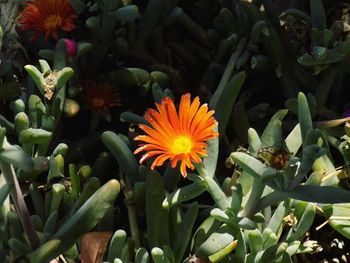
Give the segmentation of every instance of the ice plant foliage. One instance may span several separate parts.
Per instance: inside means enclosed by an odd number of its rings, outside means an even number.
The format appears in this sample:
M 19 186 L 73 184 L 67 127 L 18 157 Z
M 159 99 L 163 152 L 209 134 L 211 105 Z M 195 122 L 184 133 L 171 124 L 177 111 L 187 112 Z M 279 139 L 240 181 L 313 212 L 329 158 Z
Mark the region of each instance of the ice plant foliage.
M 148 109 L 145 114 L 145 119 L 149 122 L 150 126 L 140 124 L 139 127 L 148 135 L 142 135 L 136 136 L 134 140 L 145 142 L 139 145 L 140 146 L 134 153 L 146 152 L 141 158 L 140 163 L 153 156 L 157 156 L 151 166 L 151 170 L 157 166 L 161 166 L 166 160 L 170 160 L 171 165 L 174 169 L 180 160 L 180 171 L 184 178 L 187 176 L 187 168 L 194 170 L 194 163 L 202 163 L 202 157 L 207 155 L 206 149 L 207 145 L 205 142 L 218 136 L 218 134 L 214 129 L 217 125 L 217 121 L 213 118 L 214 110 L 209 111 L 207 104 L 200 105 L 199 97 L 195 97 L 192 103 L 189 93 L 182 96 L 179 107 L 179 111 L 177 113 L 173 100 L 167 96 L 161 103 L 156 103 L 157 110 L 153 109 Z
M 77 16 L 74 10 L 70 4 L 68 0 L 36 0 L 34 1 L 26 1 L 24 10 L 22 12 L 19 21 L 21 25 L 21 30 L 34 30 L 36 33 L 35 38 L 39 36 L 42 32 L 47 40 L 51 36 L 57 40 L 58 40 L 58 34 L 60 30 L 67 31 L 72 31 L 75 26 L 74 21 Z
M 97 83 L 93 80 L 83 80 L 80 86 L 82 87 L 83 93 L 88 103 L 90 109 L 93 111 L 107 112 L 111 107 L 120 106 L 121 104 L 121 100 L 118 92 L 116 88 L 112 85 L 108 83 Z

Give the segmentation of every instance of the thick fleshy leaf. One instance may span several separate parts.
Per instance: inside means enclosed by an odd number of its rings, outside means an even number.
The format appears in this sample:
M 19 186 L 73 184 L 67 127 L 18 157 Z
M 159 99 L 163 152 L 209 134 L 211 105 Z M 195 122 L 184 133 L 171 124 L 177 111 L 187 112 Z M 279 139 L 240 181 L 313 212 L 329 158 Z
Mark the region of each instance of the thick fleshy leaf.
M 163 181 L 161 176 L 156 171 L 152 171 L 144 166 L 140 166 L 140 174 L 144 174 L 146 179 L 146 198 L 146 210 L 147 230 L 148 240 L 151 247 L 161 246 L 166 245 L 170 245 L 168 214 L 168 210 L 162 207 L 162 203 L 165 198 L 164 187 Z
M 182 262 L 183 257 L 185 253 L 189 241 L 191 237 L 192 231 L 193 226 L 197 217 L 198 209 L 199 211 L 199 206 L 197 202 L 193 202 L 188 208 L 186 213 L 185 213 L 182 221 L 173 243 L 173 249 L 175 256 L 175 262 L 178 263 Z
M 125 143 L 118 135 L 110 131 L 105 131 L 101 136 L 102 141 L 111 152 L 118 162 L 121 170 L 126 173 L 126 175 L 132 183 L 136 182 L 138 179 L 138 164 L 134 156 L 127 145 Z
M 299 200 L 317 203 L 322 203 L 326 204 L 333 203 L 350 203 L 350 191 L 338 187 L 328 186 L 301 185 L 300 185 L 289 192 L 288 191 L 289 197 Z
M 215 117 L 219 124 L 219 133 L 222 134 L 224 133 L 235 102 L 241 88 L 245 80 L 246 76 L 246 72 L 239 72 L 231 78 L 222 91 L 219 97 L 217 104 L 210 104 L 215 110 Z M 220 91 L 217 89 L 218 93 Z
M 234 238 L 231 234 L 227 233 L 218 233 L 214 232 L 216 233 L 211 234 L 207 240 L 199 247 L 195 250 L 195 255 L 199 257 L 206 257 L 218 252 L 219 251 L 223 249 L 227 246 L 232 242 L 233 242 Z
M 251 175 L 253 176 L 265 178 L 267 179 L 277 174 L 277 173 L 276 169 L 270 168 L 268 167 L 257 159 L 243 152 L 235 152 L 230 155 L 231 159 L 240 166 L 243 170 L 247 172 Z
M 198 196 L 204 192 L 207 188 L 207 184 L 203 181 L 201 182 L 195 182 L 189 185 L 182 187 L 178 189 L 174 192 L 168 195 L 164 201 L 163 202 L 162 206 L 165 208 L 169 208 L 182 202 L 184 202 L 192 199 Z
M 119 193 L 120 189 L 120 183 L 116 180 L 110 180 L 97 191 L 86 201 L 82 207 L 71 216 L 67 222 L 63 224 L 59 230 L 53 235 L 52 239 L 65 240 L 50 254 L 51 258 L 57 256 L 72 246 L 81 235 L 93 229 L 106 213 L 112 206 L 115 200 Z
M 288 112 L 288 110 L 280 110 L 272 116 L 271 120 L 269 122 L 260 138 L 263 147 L 268 147 L 277 146 L 281 147 L 282 139 L 282 124 L 281 122 Z
M 23 149 L 18 146 L 12 145 L 7 145 L 4 149 L 0 150 L 0 160 L 1 160 L 16 167 L 21 169 L 27 172 L 31 171 L 33 167 L 33 162 L 29 155 L 22 150 Z
M 306 138 L 307 133 L 311 130 L 313 125 L 311 115 L 306 96 L 302 93 L 300 92 L 298 95 L 298 115 L 300 126 L 302 141 L 304 142 Z M 303 145 L 304 147 L 307 145 Z

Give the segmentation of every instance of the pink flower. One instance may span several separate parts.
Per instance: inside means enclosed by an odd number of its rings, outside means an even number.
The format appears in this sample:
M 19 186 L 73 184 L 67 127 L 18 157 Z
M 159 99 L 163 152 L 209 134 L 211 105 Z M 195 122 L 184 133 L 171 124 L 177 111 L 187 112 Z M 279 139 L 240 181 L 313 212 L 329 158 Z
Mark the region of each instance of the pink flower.
M 64 42 L 66 46 L 66 52 L 68 56 L 74 56 L 76 53 L 77 49 L 77 45 L 75 41 L 76 40 L 70 39 L 64 38 L 66 39 L 63 39 Z

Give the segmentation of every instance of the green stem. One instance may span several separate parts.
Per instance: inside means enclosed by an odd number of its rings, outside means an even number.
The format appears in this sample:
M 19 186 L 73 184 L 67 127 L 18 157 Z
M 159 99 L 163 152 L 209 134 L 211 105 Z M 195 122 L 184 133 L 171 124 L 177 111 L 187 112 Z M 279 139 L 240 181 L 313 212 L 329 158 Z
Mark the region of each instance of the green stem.
M 127 207 L 128 213 L 129 223 L 130 227 L 131 237 L 133 239 L 135 247 L 135 252 L 139 247 L 140 249 L 140 244 L 139 231 L 137 221 L 137 217 L 136 213 L 135 204 L 133 193 L 131 190 L 124 194 L 126 194 L 125 203 Z
M 201 176 L 202 179 L 206 182 L 207 186 L 207 190 L 212 197 L 216 204 L 221 210 L 225 210 L 230 207 L 230 203 L 227 197 L 213 178 L 206 176 Z
M 33 225 L 26 205 L 23 196 L 21 189 L 12 166 L 0 160 L 0 167 L 7 183 L 13 186 L 11 192 L 11 197 L 14 203 L 15 207 L 25 231 L 27 235 L 32 248 L 36 249 L 40 244 L 39 238 L 35 230 Z
M 120 176 L 120 180 L 125 197 L 124 201 L 128 211 L 128 215 L 130 230 L 132 240 L 134 241 L 135 251 L 139 248 L 140 248 L 140 238 L 138 226 L 137 221 L 137 217 L 135 205 L 134 196 L 133 191 L 131 185 L 128 181 L 128 179 L 125 183 L 123 176 Z
M 250 217 L 254 215 L 256 211 L 256 208 L 263 193 L 265 186 L 262 181 L 261 178 L 256 178 L 254 177 L 253 185 L 249 198 L 243 211 L 243 215 L 249 218 Z

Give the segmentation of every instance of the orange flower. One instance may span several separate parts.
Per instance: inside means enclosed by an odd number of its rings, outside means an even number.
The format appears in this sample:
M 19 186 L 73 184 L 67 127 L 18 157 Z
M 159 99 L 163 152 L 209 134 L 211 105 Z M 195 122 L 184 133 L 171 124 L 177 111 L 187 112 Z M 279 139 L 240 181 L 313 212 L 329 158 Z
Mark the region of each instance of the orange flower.
M 26 1 L 26 5 L 24 9 L 21 14 L 19 21 L 21 25 L 21 30 L 32 30 L 36 31 L 35 38 L 39 36 L 42 32 L 47 40 L 51 34 L 57 41 L 58 39 L 58 34 L 59 30 L 68 31 L 72 31 L 75 26 L 74 21 L 77 16 L 75 12 L 71 6 L 68 0 L 37 0 L 35 1 Z
M 81 84 L 83 92 L 91 110 L 96 111 L 105 112 L 109 110 L 109 108 L 121 105 L 121 101 L 118 93 L 115 87 L 110 84 L 106 83 L 97 84 L 94 80 L 83 80 Z
M 175 167 L 180 160 L 180 171 L 184 178 L 187 176 L 186 168 L 194 169 L 193 163 L 202 163 L 201 157 L 206 156 L 207 154 L 205 141 L 217 137 L 218 133 L 213 130 L 217 125 L 217 121 L 212 117 L 214 110 L 208 111 L 207 103 L 200 106 L 199 97 L 196 97 L 191 104 L 190 93 L 182 95 L 179 107 L 179 113 L 177 113 L 172 99 L 168 97 L 162 100 L 161 103 L 156 103 L 157 110 L 153 109 L 148 109 L 144 116 L 151 126 L 140 124 L 139 127 L 148 135 L 142 135 L 136 136 L 134 140 L 142 141 L 146 144 L 140 144 L 138 149 L 134 153 L 136 154 L 140 152 L 147 151 L 142 157 L 140 163 L 153 156 L 157 156 L 151 166 L 151 170 L 157 166 L 161 166 L 165 161 L 169 159 L 171 163 L 171 167 Z

